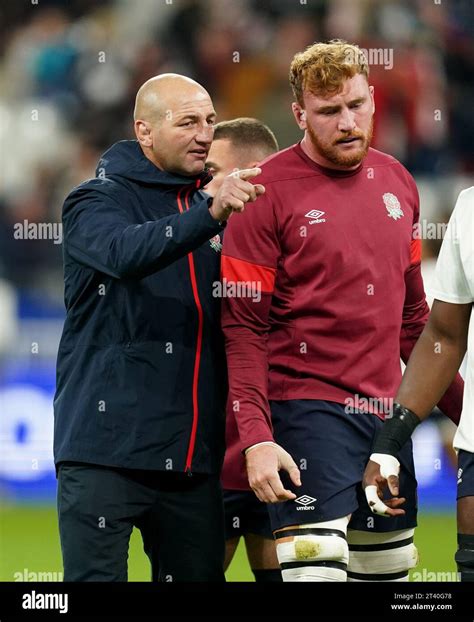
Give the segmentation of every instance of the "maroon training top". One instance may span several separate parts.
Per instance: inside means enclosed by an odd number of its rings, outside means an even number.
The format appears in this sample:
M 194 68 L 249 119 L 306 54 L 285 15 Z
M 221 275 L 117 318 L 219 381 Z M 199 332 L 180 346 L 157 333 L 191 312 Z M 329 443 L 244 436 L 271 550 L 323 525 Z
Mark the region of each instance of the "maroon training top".
M 406 169 L 393 157 L 372 148 L 356 171 L 337 171 L 323 168 L 310 159 L 297 144 L 272 156 L 263 163 L 261 175 L 251 181 L 265 185 L 266 193 L 230 219 L 224 237 L 222 261 L 222 323 L 226 341 L 230 389 L 226 438 L 227 449 L 222 478 L 223 488 L 248 489 L 242 450 L 260 441 L 273 440 L 268 400 L 317 399 L 347 404 L 347 398 L 357 408 L 364 410 L 364 399 L 373 398 L 381 404 L 395 395 L 401 380 L 400 356 L 406 362 L 429 314 L 420 271 L 421 241 L 413 237 L 413 227 L 419 220 L 419 200 L 415 182 Z M 462 398 L 462 381 L 458 377 L 439 404 L 454 420 L 460 416 Z M 377 408 L 370 407 L 366 410 L 377 413 Z

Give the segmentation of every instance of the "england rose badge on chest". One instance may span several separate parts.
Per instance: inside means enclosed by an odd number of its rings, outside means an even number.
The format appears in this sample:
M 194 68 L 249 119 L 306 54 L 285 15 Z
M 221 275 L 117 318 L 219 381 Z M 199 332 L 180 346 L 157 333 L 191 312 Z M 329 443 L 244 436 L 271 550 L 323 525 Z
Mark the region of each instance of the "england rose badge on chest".
M 394 194 L 390 193 L 384 193 L 383 196 L 383 200 L 388 213 L 388 216 L 396 220 L 404 216 L 400 203 L 398 199 Z
M 217 234 L 212 238 L 210 240 L 210 244 L 211 248 L 217 252 L 221 252 L 222 248 L 222 243 L 219 234 Z

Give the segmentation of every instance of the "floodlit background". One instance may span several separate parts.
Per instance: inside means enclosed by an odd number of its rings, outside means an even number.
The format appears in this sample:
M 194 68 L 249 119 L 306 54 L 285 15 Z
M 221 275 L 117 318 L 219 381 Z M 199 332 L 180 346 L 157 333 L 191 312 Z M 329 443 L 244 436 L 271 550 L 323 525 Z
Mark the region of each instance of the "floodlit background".
M 459 190 L 473 184 L 474 78 L 473 3 L 467 0 L 3 0 L 0 27 L 0 581 L 34 579 L 30 573 L 60 573 L 61 565 L 55 508 L 55 482 L 52 449 L 55 358 L 64 316 L 60 237 L 47 240 L 14 238 L 26 223 L 60 223 L 62 201 L 73 186 L 92 176 L 101 152 L 118 139 L 133 138 L 131 121 L 135 92 L 148 77 L 164 72 L 179 72 L 195 78 L 211 92 L 220 121 L 239 116 L 256 116 L 272 126 L 283 148 L 301 139 L 290 110 L 292 98 L 287 76 L 292 55 L 314 41 L 340 37 L 369 50 L 383 50 L 379 63 L 370 67 L 377 105 L 374 146 L 399 158 L 416 177 L 421 197 L 421 218 L 427 223 L 447 222 Z M 424 423 L 416 433 L 416 460 L 420 486 L 420 527 L 416 540 L 422 556 L 418 572 L 454 571 L 456 470 L 449 451 L 452 430 L 442 418 Z M 149 580 L 148 564 L 136 532 L 131 547 L 130 580 Z M 230 580 L 253 579 L 241 549 L 227 575 Z M 428 283 L 441 240 L 424 240 L 424 269 Z

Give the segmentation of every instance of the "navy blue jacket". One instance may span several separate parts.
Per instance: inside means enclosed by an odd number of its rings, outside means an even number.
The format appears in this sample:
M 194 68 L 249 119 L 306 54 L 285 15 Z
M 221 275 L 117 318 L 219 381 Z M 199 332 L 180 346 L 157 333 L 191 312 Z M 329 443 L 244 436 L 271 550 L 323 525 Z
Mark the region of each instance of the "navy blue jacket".
M 121 141 L 110 148 L 100 160 L 95 178 L 76 187 L 67 198 L 63 208 L 63 245 L 66 317 L 57 359 L 57 384 L 54 404 L 55 416 L 54 454 L 56 464 L 66 460 L 129 468 L 211 473 L 220 471 L 224 450 L 225 403 L 227 388 L 225 358 L 220 323 L 220 300 L 212 296 L 213 283 L 219 279 L 221 225 L 208 212 L 210 198 L 198 189 L 209 180 L 206 173 L 191 179 L 161 171 L 145 157 L 136 141 Z

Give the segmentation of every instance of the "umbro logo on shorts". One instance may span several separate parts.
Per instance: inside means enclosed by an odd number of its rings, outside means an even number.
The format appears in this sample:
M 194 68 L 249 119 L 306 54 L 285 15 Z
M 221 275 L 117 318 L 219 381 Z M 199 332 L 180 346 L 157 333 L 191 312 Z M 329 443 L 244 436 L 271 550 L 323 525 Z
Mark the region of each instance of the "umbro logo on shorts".
M 314 510 L 314 505 L 309 505 L 317 501 L 317 499 L 307 495 L 304 495 L 294 500 L 296 503 L 301 505 L 295 509 L 299 510 Z
M 317 210 L 310 210 L 305 216 L 306 218 L 310 218 L 311 219 L 309 223 L 310 224 L 316 224 L 324 222 L 326 222 L 326 218 L 321 218 L 325 213 L 325 212 Z
M 457 474 L 457 485 L 460 485 L 462 483 L 462 479 L 463 469 L 459 468 Z

